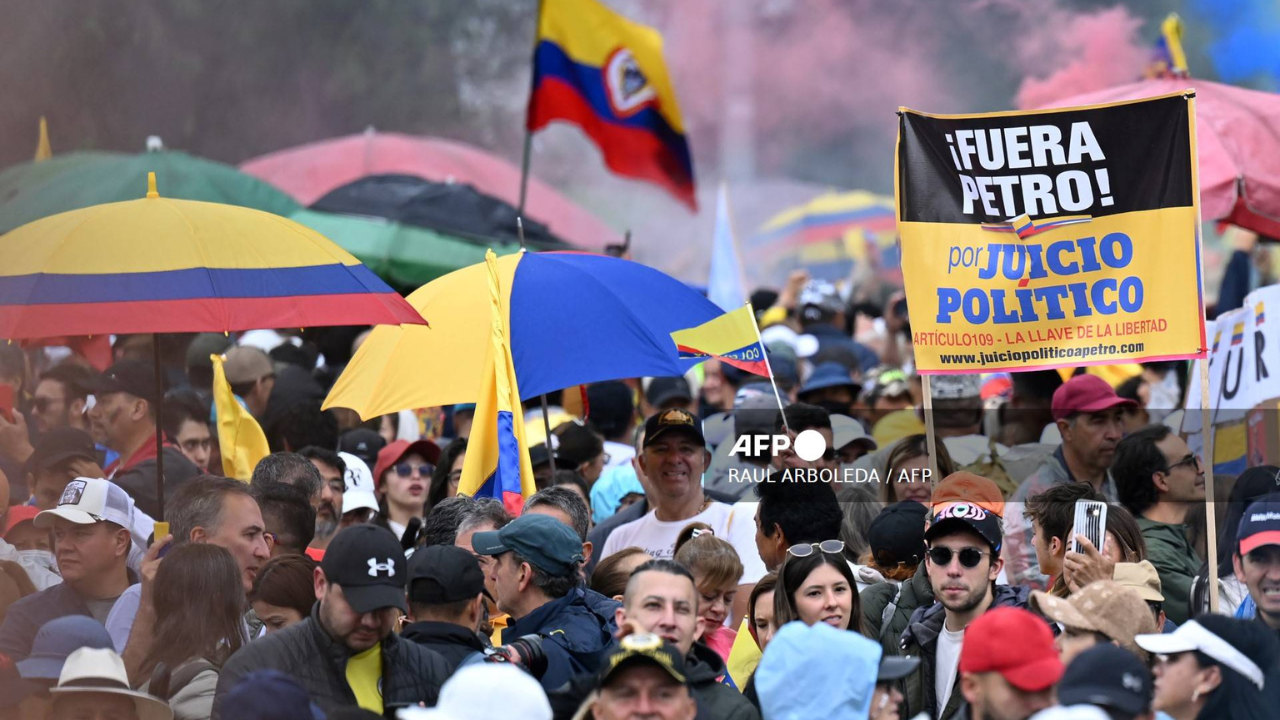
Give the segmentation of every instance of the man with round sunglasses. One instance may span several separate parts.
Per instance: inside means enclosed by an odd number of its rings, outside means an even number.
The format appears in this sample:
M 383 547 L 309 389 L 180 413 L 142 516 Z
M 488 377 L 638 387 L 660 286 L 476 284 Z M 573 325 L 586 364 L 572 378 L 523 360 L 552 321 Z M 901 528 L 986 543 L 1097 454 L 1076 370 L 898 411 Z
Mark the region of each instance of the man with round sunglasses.
M 1000 490 L 992 480 L 967 472 L 957 472 L 944 479 L 935 489 L 929 527 L 924 537 L 928 546 L 925 563 L 936 603 L 916 609 L 900 642 L 900 654 L 921 657 L 920 670 L 903 680 L 908 718 L 924 711 L 939 720 L 949 720 L 957 715 L 964 702 L 957 682 L 959 663 L 967 626 L 986 612 L 997 607 L 1027 607 L 1030 589 L 995 584 L 1003 564 L 1000 555 L 1003 538 L 1001 525 L 1004 503 Z
M 1206 497 L 1205 478 L 1198 456 L 1192 453 L 1185 441 L 1165 425 L 1150 425 L 1131 434 L 1119 443 L 1111 470 L 1116 482 L 1118 498 L 1135 516 L 1147 547 L 1147 557 L 1157 569 L 1166 601 L 1164 607 L 1169 619 L 1179 625 L 1189 620 L 1189 598 L 1192 581 L 1200 569 L 1202 560 L 1188 541 L 1186 519 L 1193 508 L 1200 508 Z

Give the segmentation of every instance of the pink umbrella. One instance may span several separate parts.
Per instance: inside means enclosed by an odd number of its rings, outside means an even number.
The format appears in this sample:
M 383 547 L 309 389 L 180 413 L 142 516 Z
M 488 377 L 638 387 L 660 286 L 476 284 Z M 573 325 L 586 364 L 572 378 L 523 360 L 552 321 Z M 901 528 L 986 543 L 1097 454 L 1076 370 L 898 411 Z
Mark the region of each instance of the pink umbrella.
M 242 171 L 268 182 L 308 206 L 330 191 L 360 178 L 382 174 L 408 174 L 439 182 L 457 181 L 472 184 L 482 192 L 499 198 L 514 206 L 518 203 L 520 168 L 473 146 L 448 140 L 368 130 L 364 133 L 310 143 L 281 150 L 246 161 L 241 166 Z M 552 233 L 585 249 L 600 250 L 607 244 L 622 244 L 622 237 L 603 222 L 544 183 L 530 177 L 526 210 L 529 216 L 548 225 Z
M 1280 95 L 1256 91 L 1198 79 L 1156 78 L 1054 101 L 1049 107 L 1062 107 L 1097 104 L 1151 97 L 1193 88 L 1196 96 L 1201 213 L 1204 219 L 1225 221 L 1272 237 L 1280 238 L 1280 151 Z

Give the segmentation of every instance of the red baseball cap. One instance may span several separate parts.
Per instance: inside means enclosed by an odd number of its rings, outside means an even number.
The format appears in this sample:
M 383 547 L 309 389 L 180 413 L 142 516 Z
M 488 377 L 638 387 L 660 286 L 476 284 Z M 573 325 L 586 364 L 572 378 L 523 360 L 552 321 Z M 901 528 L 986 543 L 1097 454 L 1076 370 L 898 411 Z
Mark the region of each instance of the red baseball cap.
M 373 477 L 376 488 L 380 486 L 384 473 L 407 456 L 415 452 L 421 455 L 425 460 L 433 465 L 439 462 L 441 450 L 433 441 L 422 439 L 412 442 L 402 439 L 391 443 L 382 448 L 378 453 Z
M 1010 685 L 1027 692 L 1040 692 L 1053 686 L 1062 678 L 1064 668 L 1054 644 L 1053 634 L 1045 620 L 1027 610 L 1013 607 L 991 609 L 969 624 L 966 630 L 959 660 L 959 672 L 964 673 L 998 672 Z
M 1051 401 L 1052 416 L 1055 421 L 1068 418 L 1076 413 L 1095 413 L 1119 406 L 1137 406 L 1136 402 L 1118 396 L 1110 385 L 1103 379 L 1094 375 L 1085 374 L 1074 376 L 1055 391 Z
M 2 537 L 12 531 L 14 527 L 23 522 L 33 521 L 40 512 L 39 508 L 28 505 L 16 505 L 8 508 L 8 512 L 6 518 L 6 525 Z

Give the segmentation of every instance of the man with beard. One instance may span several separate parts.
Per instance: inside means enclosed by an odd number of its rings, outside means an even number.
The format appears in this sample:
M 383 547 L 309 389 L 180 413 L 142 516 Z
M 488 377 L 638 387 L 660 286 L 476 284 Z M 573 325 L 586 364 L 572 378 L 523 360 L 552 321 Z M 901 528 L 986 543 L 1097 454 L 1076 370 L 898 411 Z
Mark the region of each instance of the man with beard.
M 345 480 L 347 468 L 346 463 L 338 453 L 315 446 L 309 446 L 300 450 L 298 454 L 309 461 L 319 472 L 321 479 L 321 485 L 314 504 L 316 512 L 315 535 L 309 547 L 308 554 L 318 561 L 323 558 L 323 552 L 339 529 L 339 524 L 344 511 L 342 500 L 346 487 Z
M 1189 620 L 1189 599 L 1192 580 L 1199 571 L 1202 561 L 1188 539 L 1186 520 L 1192 508 L 1202 507 L 1206 497 L 1205 478 L 1198 455 L 1192 452 L 1184 440 L 1165 425 L 1150 425 L 1130 435 L 1118 444 L 1112 471 L 1120 500 L 1135 516 L 1147 548 L 1147 557 L 1159 572 L 1166 614 L 1170 620 L 1179 625 Z
M 398 540 L 385 528 L 366 524 L 349 527 L 334 538 L 314 576 L 316 602 L 309 618 L 243 646 L 221 669 L 211 717 L 220 718 L 222 700 L 241 678 L 255 671 L 269 669 L 283 672 L 298 681 L 324 713 L 357 706 L 381 716 L 403 706 L 435 705 L 441 686 L 451 671 L 441 655 L 400 637 L 392 631 L 400 614 L 407 611 L 405 592 L 407 575 L 405 559 Z
M 925 536 L 927 544 L 926 569 L 937 603 L 916 609 L 900 643 L 901 655 L 919 656 L 922 660 L 919 669 L 903 681 L 908 718 L 924 711 L 939 720 L 952 720 L 963 703 L 957 680 L 966 626 L 994 607 L 1027 607 L 1030 591 L 1024 587 L 1011 587 L 995 583 L 1003 564 L 1000 558 L 1002 540 L 1001 516 L 1005 508 L 999 490 L 990 479 L 963 472 L 951 475 L 944 481 L 949 489 L 948 501 L 936 503 L 932 509 L 931 524 Z
M 1026 720 L 1054 703 L 1054 688 L 1063 677 L 1064 667 L 1054 646 L 1053 633 L 1041 618 L 1028 611 L 1011 607 L 996 609 L 975 620 L 970 626 L 959 660 L 960 682 L 954 693 L 965 696 L 969 720 Z
M 1078 375 L 1062 385 L 1054 392 L 1051 407 L 1053 417 L 1062 437 L 1062 445 L 1040 467 L 1035 474 L 1025 480 L 1011 497 L 1005 528 L 1009 540 L 1004 552 L 1007 576 L 1011 583 L 1047 590 L 1047 579 L 1036 563 L 1033 526 L 1024 516 L 1026 501 L 1053 486 L 1070 482 L 1087 482 L 1111 501 L 1117 500 L 1116 483 L 1108 472 L 1124 431 L 1123 411 L 1135 402 L 1119 397 L 1107 382 L 1094 375 Z

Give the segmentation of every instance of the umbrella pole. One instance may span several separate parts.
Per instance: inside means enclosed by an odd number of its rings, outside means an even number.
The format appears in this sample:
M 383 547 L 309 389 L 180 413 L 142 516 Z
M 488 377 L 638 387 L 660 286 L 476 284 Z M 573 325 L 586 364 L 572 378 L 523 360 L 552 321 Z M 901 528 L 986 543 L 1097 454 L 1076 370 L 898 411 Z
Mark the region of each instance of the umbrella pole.
M 549 412 L 546 394 L 540 396 L 541 409 L 546 435 L 545 443 L 548 451 L 549 462 L 553 480 L 556 472 L 555 458 L 551 440 L 552 436 L 552 432 L 549 420 Z
M 163 387 L 160 346 L 160 333 L 153 333 L 153 357 L 155 368 L 155 403 L 154 408 L 156 439 L 157 515 L 156 520 L 163 520 L 165 500 L 164 482 L 163 439 L 162 410 L 163 404 Z

